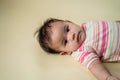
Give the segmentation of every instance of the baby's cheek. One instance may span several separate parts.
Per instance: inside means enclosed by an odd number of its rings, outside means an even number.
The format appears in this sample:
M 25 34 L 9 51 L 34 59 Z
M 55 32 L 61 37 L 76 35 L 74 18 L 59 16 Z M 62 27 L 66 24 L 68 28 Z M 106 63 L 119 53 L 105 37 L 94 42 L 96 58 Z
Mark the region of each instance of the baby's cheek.
M 71 45 L 71 50 L 74 51 L 78 49 L 79 48 L 78 45 L 73 45 L 72 47 Z

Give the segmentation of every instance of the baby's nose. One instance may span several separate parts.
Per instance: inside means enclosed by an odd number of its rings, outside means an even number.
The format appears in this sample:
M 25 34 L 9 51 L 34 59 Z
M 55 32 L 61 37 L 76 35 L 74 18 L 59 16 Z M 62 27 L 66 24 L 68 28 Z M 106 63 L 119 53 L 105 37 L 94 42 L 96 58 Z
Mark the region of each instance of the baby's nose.
M 74 32 L 70 32 L 68 36 L 69 40 L 72 41 L 75 39 L 75 33 Z

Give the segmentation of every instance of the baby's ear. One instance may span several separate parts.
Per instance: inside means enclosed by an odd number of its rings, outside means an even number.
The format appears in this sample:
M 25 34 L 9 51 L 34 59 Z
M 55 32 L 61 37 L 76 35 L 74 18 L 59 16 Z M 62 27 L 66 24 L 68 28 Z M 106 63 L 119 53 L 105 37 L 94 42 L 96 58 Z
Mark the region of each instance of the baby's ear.
M 71 52 L 60 52 L 60 55 L 71 55 Z
M 60 52 L 59 54 L 62 55 L 66 55 L 68 53 L 64 52 Z

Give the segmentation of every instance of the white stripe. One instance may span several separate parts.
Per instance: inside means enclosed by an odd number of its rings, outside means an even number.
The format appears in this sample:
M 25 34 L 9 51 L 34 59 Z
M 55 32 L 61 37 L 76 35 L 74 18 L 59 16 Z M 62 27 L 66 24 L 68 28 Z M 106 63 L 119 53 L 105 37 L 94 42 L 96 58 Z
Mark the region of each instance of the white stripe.
M 111 33 L 110 35 L 111 30 L 110 26 L 110 22 L 107 22 L 108 26 L 108 33 L 109 31 L 108 36 L 108 41 L 107 45 L 106 54 L 104 57 L 104 59 L 108 58 L 108 55 L 110 52 L 111 47 L 110 49 L 111 45 L 110 41 L 111 37 L 110 38 Z
M 94 58 L 91 60 L 90 61 L 87 65 L 86 67 L 87 67 L 88 69 L 91 64 L 92 63 L 96 60 L 100 58 Z
M 100 55 L 101 45 L 102 47 L 101 43 L 102 45 L 102 29 L 103 29 L 102 25 L 102 21 L 99 22 L 99 27 L 100 31 L 99 34 L 100 32 L 99 39 L 98 48 L 98 52 L 99 54 L 97 55 Z
M 117 39 L 118 33 L 117 26 L 116 22 L 115 24 L 114 22 L 112 27 L 114 27 L 114 32 L 113 30 L 114 37 L 114 41 L 113 45 L 114 43 L 112 53 L 115 53 L 115 51 L 117 47 L 116 48 L 117 42 L 118 37 Z
M 87 37 L 86 39 L 87 39 L 86 43 L 87 41 L 86 45 L 92 45 L 92 40 L 94 39 L 92 39 L 94 31 L 93 30 L 93 24 L 94 23 L 91 22 L 87 23 L 86 27 L 87 25 L 87 35 L 86 33 Z
M 80 50 L 78 49 L 77 51 L 73 52 L 71 56 L 77 60 L 79 61 L 79 59 L 83 53 L 78 51 Z
M 83 63 L 87 61 L 90 56 L 94 55 L 95 54 L 91 53 L 90 54 L 86 56 L 83 62 Z

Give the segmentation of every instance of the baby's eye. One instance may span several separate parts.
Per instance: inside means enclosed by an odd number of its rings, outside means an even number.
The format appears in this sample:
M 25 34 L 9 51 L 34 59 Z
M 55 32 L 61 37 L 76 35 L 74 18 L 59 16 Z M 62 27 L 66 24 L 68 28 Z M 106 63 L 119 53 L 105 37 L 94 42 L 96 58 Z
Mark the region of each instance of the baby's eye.
M 64 42 L 64 44 L 65 46 L 68 42 L 66 39 Z
M 68 33 L 70 30 L 68 24 L 66 30 Z

